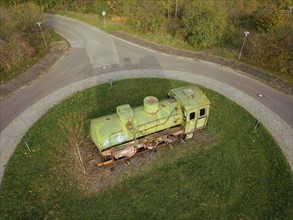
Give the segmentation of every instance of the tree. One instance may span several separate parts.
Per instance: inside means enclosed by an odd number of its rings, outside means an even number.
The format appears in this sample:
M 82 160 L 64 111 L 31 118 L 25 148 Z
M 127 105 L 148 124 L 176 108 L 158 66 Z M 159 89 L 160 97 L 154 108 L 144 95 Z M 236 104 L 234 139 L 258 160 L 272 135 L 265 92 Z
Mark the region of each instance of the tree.
M 198 47 L 210 47 L 216 44 L 221 38 L 224 32 L 227 25 L 226 17 L 227 17 L 226 11 L 214 3 L 209 1 L 197 1 L 192 3 L 192 4 L 185 8 L 182 19 L 183 27 L 185 34 L 185 38 L 190 45 Z

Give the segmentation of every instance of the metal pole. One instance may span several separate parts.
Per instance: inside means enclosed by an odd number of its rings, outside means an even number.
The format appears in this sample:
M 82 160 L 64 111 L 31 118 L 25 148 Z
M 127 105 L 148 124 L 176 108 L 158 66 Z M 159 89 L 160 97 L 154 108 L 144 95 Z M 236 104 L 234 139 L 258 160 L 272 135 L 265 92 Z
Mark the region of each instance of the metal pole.
M 246 32 L 244 32 L 245 35 L 243 43 L 238 57 L 238 60 L 240 60 L 241 56 L 244 46 L 246 39 L 249 33 L 247 30 Z
M 255 131 L 258 127 L 260 122 L 258 121 L 257 121 L 255 126 L 254 129 Z
M 106 12 L 104 11 L 102 11 L 103 20 L 104 28 L 105 26 L 105 18 Z
M 44 41 L 45 46 L 47 47 L 47 43 L 45 39 L 44 35 L 42 31 L 41 24 L 41 22 L 37 22 L 38 27 L 39 26 L 41 33 L 42 37 Z

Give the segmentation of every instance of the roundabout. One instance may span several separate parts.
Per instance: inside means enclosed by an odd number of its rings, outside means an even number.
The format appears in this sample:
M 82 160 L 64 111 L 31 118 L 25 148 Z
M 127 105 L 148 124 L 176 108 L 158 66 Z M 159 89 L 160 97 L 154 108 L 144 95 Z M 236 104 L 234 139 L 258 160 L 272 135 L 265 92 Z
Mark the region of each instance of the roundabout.
M 145 69 L 143 70 L 132 70 L 112 72 L 88 78 L 67 86 L 49 95 L 30 107 L 22 113 L 1 132 L 1 153 L 1 179 L 2 181 L 5 166 L 13 152 L 23 136 L 32 125 L 53 106 L 57 105 L 61 101 L 66 98 L 71 96 L 76 93 L 99 84 L 107 83 L 111 80 L 115 81 L 117 80 L 133 78 L 166 78 L 184 81 L 200 85 L 213 90 L 225 96 L 244 108 L 253 115 L 265 126 L 279 144 L 291 167 L 293 170 L 293 129 L 276 114 L 255 99 L 228 85 L 200 76 L 184 72 L 160 70 L 155 70 Z
M 177 88 L 188 83 L 159 77 L 161 71 L 140 70 L 140 73 L 130 71 L 134 79 L 120 80 L 117 74 L 126 78 L 125 72 L 112 73 L 98 82 L 93 80 L 83 81 L 82 85 L 74 84 L 67 88 L 67 98 L 65 98 L 66 90 L 58 90 L 59 100 L 45 99 L 34 109 L 47 113 L 38 119 L 23 115 L 27 121 L 38 120 L 24 136 L 8 164 L 2 184 L 0 199 L 4 202 L 0 207 L 2 216 L 40 218 L 44 217 L 59 218 L 66 218 L 103 216 L 109 218 L 138 217 L 150 212 L 154 218 L 176 218 L 183 215 L 208 217 L 224 216 L 228 217 L 239 216 L 289 216 L 293 204 L 289 201 L 293 193 L 291 172 L 277 144 L 262 125 L 254 129 L 256 121 L 248 112 L 231 101 L 210 90 L 203 88 L 212 103 L 208 128 L 197 133 L 193 140 L 161 147 L 134 158 L 110 170 L 99 168 L 96 163 L 97 150 L 88 137 L 90 120 L 115 110 L 117 105 L 128 103 L 132 106 L 140 106 L 144 95 L 152 95 L 162 100 L 170 88 Z M 79 165 L 75 150 L 75 143 L 78 143 L 84 166 L 84 173 Z M 187 79 L 189 74 L 169 71 L 163 73 Z M 47 110 L 43 109 L 46 102 L 52 103 Z M 109 79 L 113 80 L 112 86 L 108 83 Z M 205 82 L 205 79 L 198 79 L 198 82 Z M 216 83 L 209 86 L 217 87 Z M 157 78 L 149 78 L 150 75 Z

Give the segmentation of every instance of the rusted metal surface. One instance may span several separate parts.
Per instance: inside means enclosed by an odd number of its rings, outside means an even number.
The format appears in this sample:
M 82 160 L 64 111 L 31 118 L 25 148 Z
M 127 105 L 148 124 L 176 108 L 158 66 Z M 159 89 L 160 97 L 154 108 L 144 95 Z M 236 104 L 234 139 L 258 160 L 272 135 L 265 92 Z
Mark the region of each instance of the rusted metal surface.
M 155 147 L 153 148 L 141 148 L 141 150 L 139 150 L 134 154 L 130 156 L 126 157 L 123 157 L 118 159 L 112 158 L 97 165 L 100 167 L 107 168 L 113 167 L 121 163 L 126 162 L 132 159 L 133 158 L 152 151 L 156 151 L 159 148 L 166 146 L 171 143 L 177 143 L 184 139 L 180 135 L 184 131 L 180 130 L 182 131 L 178 131 L 177 136 L 175 132 L 174 134 L 176 135 L 171 135 L 167 137 L 165 142 L 162 142 Z
M 101 155 L 106 161 L 101 163 L 103 166 L 110 161 L 114 162 L 123 158 L 130 158 L 134 156 L 140 151 L 150 150 L 162 145 L 175 142 L 183 135 L 185 139 L 189 139 L 193 137 L 193 133 L 197 130 L 205 127 L 208 119 L 210 102 L 206 96 L 200 89 L 195 86 L 187 86 L 173 89 L 168 92 L 169 99 L 159 101 L 156 97 L 150 96 L 145 97 L 143 101 L 143 105 L 138 107 L 132 108 L 127 104 L 118 106 L 115 114 L 101 117 L 91 121 L 91 136 L 93 141 L 99 150 Z
M 108 160 L 101 163 L 99 166 L 104 166 L 108 164 L 113 163 L 119 160 L 123 160 L 131 158 L 137 155 L 147 151 L 152 150 L 170 143 L 174 143 L 180 140 L 184 131 L 185 130 L 181 127 L 176 127 L 171 129 L 163 131 L 159 133 L 154 134 L 126 144 L 114 147 L 107 152 L 107 155 L 103 155 L 105 156 L 103 157 L 108 156 Z M 131 147 L 132 151 L 128 149 L 130 149 Z

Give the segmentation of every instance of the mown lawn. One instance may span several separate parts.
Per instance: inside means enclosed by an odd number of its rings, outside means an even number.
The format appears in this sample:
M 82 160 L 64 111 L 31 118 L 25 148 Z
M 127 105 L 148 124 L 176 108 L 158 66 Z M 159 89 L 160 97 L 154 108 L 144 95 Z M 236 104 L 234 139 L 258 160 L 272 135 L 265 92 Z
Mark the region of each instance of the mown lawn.
M 61 125 L 61 121 L 68 120 L 68 124 L 74 124 L 83 123 L 81 136 L 86 137 L 89 133 L 89 123 L 91 118 L 115 112 L 116 105 L 128 103 L 133 106 L 141 105 L 144 95 L 154 95 L 160 99 L 164 98 L 167 91 L 172 88 L 187 84 L 183 82 L 163 79 L 132 79 L 114 82 L 112 89 L 108 84 L 100 85 L 75 95 L 53 108 L 29 130 L 17 148 L 6 169 L 0 192 L 0 207 L 1 219 L 187 219 L 290 219 L 293 215 L 293 175 L 279 147 L 264 127 L 260 126 L 254 130 L 256 120 L 248 113 L 237 105 L 220 95 L 206 89 L 206 92 L 212 104 L 208 127 L 204 132 L 209 139 L 200 142 L 196 140 L 161 149 L 166 152 L 164 157 L 156 159 L 153 164 L 144 166 L 139 170 L 128 175 L 113 186 L 94 192 L 90 192 L 82 188 L 70 169 L 69 163 L 72 159 L 71 148 L 66 132 Z

